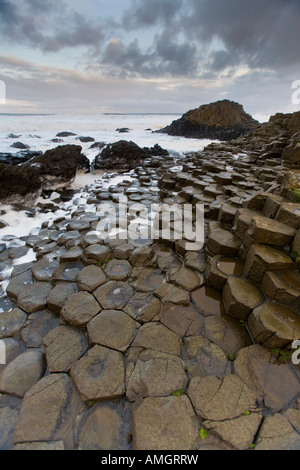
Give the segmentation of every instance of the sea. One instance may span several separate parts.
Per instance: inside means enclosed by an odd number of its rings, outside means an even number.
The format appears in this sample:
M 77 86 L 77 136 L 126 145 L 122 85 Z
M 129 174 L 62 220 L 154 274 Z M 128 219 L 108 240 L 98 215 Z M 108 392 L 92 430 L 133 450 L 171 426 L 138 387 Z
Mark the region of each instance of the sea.
M 182 115 L 176 114 L 115 114 L 83 115 L 56 115 L 0 114 L 0 152 L 16 153 L 18 151 L 10 146 L 15 142 L 20 142 L 29 146 L 30 150 L 44 152 L 49 149 L 53 149 L 59 145 L 70 144 L 81 145 L 85 156 L 92 162 L 99 153 L 99 149 L 91 149 L 92 142 L 84 143 L 77 140 L 78 137 L 92 137 L 97 142 L 102 142 L 106 144 L 117 142 L 121 140 L 132 141 L 141 147 L 152 147 L 157 143 L 171 154 L 181 155 L 184 159 L 184 154 L 199 151 L 213 141 L 209 140 L 190 139 L 153 132 L 165 127 Z M 8 226 L 0 230 L 0 243 L 3 236 L 11 234 L 17 236 L 27 236 L 33 227 L 36 219 L 24 222 L 22 213 L 15 211 L 13 207 L 4 206 L 0 209 L 7 211 L 5 215 L 0 215 L 0 219 L 4 220 Z M 80 190 L 102 178 L 98 173 L 84 174 L 80 174 L 71 187 Z M 58 134 L 65 131 L 77 134 L 63 139 L 63 143 L 56 143 L 52 141 Z M 120 133 L 118 129 L 128 129 L 127 133 Z M 11 139 L 10 134 L 14 134 L 17 138 Z M 37 219 L 39 225 L 41 220 Z
M 83 153 L 92 162 L 99 153 L 99 149 L 91 149 L 91 142 L 85 143 L 78 141 L 77 137 L 92 137 L 97 142 L 108 144 L 123 140 L 132 141 L 141 147 L 152 147 L 156 144 L 169 151 L 171 155 L 179 156 L 183 161 L 185 154 L 202 150 L 213 141 L 209 140 L 190 139 L 153 132 L 165 127 L 182 115 L 176 114 L 111 114 L 70 115 L 56 114 L 0 114 L 0 152 L 16 153 L 18 151 L 10 146 L 15 142 L 20 142 L 29 146 L 30 150 L 44 152 L 59 145 L 70 144 L 82 145 Z M 51 217 L 56 218 L 70 213 L 79 205 L 84 206 L 88 197 L 88 187 L 101 179 L 104 175 L 92 172 L 88 174 L 79 174 L 69 189 L 76 189 L 75 199 L 61 204 L 58 212 L 45 214 L 40 210 L 31 215 L 25 208 L 20 210 L 8 205 L 0 205 L 0 225 L 6 225 L 0 231 L 0 245 L 5 244 L 9 248 L 22 245 L 21 237 L 38 234 L 44 222 L 51 222 Z M 0 300 L 5 294 L 5 288 L 12 268 L 8 266 L 8 271 L 0 273 Z M 27 255 L 14 261 L 14 266 L 35 260 L 35 254 L 31 249 Z M 65 131 L 74 133 L 75 135 L 63 139 L 63 143 L 55 143 L 51 140 L 56 138 L 57 134 Z M 111 178 L 110 184 L 116 184 L 120 177 Z M 120 133 L 119 129 L 128 129 L 127 133 Z M 46 201 L 41 198 L 36 203 Z M 10 138 L 11 133 L 16 138 Z

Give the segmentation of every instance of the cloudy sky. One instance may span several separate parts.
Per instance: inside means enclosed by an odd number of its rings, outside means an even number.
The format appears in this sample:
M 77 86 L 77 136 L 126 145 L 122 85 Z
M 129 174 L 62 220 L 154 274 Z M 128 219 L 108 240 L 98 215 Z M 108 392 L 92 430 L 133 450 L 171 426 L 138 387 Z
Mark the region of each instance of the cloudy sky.
M 181 113 L 204 104 L 226 98 L 242 103 L 246 111 L 261 119 L 277 112 L 291 112 L 299 110 L 300 106 L 292 103 L 292 82 L 300 79 L 299 28 L 300 0 L 46 0 L 0 0 L 0 78 L 6 85 L 6 105 L 0 105 L 0 112 L 57 113 L 126 112 L 158 112 Z

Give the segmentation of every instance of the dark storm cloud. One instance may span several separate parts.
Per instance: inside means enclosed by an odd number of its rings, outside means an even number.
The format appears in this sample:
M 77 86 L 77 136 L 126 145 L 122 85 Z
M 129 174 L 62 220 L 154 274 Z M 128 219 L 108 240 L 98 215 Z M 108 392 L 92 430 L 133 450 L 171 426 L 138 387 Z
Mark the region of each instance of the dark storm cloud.
M 5 45 L 5 40 L 11 45 L 24 45 L 47 52 L 57 52 L 65 48 L 85 47 L 90 52 L 83 55 L 88 65 L 116 76 L 171 77 L 185 76 L 191 78 L 217 77 L 222 72 L 246 66 L 251 70 L 264 69 L 279 71 L 286 67 L 299 67 L 299 54 L 300 30 L 298 23 L 300 16 L 300 0 L 130 0 L 119 2 L 120 21 L 101 18 L 103 13 L 96 1 L 91 3 L 93 7 L 93 18 L 87 7 L 87 13 L 79 13 L 72 2 L 68 0 L 0 0 L 0 36 Z
M 300 30 L 299 26 L 300 10 L 300 0 L 294 0 L 146 0 L 133 0 L 131 7 L 124 14 L 123 24 L 128 28 L 144 28 L 158 26 L 163 23 L 174 44 L 179 33 L 188 41 L 194 41 L 202 56 L 207 58 L 207 62 L 197 63 L 201 68 L 209 68 L 212 72 L 220 71 L 228 67 L 247 64 L 251 68 L 270 68 L 277 70 L 283 67 L 299 64 L 299 52 Z M 198 56 L 194 55 L 196 62 Z M 193 69 L 197 68 L 195 62 Z
M 222 41 L 226 51 L 237 60 L 243 61 L 253 67 L 271 67 L 275 68 L 299 62 L 299 54 L 297 46 L 300 39 L 299 19 L 300 15 L 300 0 L 189 0 L 190 13 L 184 16 L 182 20 L 182 28 L 187 36 L 205 43 L 217 38 Z M 214 58 L 218 61 L 221 57 Z
M 91 46 L 97 49 L 103 40 L 104 36 L 101 24 L 83 16 L 75 11 L 70 11 L 62 1 L 54 0 L 50 2 L 39 0 L 28 0 L 21 2 L 17 0 L 0 0 L 0 34 L 3 40 L 9 41 L 10 43 L 24 45 L 39 49 L 45 52 L 56 52 L 66 47 Z
M 133 0 L 131 9 L 126 11 L 123 16 L 123 24 L 125 28 L 140 28 L 152 26 L 158 23 L 168 23 L 175 17 L 182 7 L 184 0 L 146 0 Z
M 197 62 L 196 57 L 197 51 L 195 46 L 187 42 L 179 43 L 171 38 L 165 32 L 160 35 L 156 35 L 153 46 L 146 50 L 142 49 L 137 39 L 126 45 L 119 39 L 114 39 L 109 42 L 107 46 L 101 63 L 111 65 L 117 69 L 130 76 L 158 77 L 171 76 L 177 77 L 195 73 L 197 68 Z

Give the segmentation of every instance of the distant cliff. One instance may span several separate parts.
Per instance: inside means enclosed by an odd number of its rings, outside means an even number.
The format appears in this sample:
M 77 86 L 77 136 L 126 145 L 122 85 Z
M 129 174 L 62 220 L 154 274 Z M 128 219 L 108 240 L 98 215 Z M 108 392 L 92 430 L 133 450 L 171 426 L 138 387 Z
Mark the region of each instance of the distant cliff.
M 156 132 L 169 134 L 170 135 L 201 139 L 203 138 L 227 141 L 237 138 L 253 130 L 259 125 L 258 121 L 254 120 L 250 115 L 245 112 L 242 105 L 228 100 L 225 100 L 201 106 L 199 108 L 189 111 L 180 118 L 165 128 Z

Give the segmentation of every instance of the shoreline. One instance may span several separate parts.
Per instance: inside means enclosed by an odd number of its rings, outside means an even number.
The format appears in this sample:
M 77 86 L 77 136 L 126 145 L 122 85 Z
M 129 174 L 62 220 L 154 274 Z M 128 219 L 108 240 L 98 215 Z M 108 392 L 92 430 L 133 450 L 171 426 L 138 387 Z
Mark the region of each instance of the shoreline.
M 43 223 L 40 231 L 22 239 L 22 245 L 1 249 L 0 262 L 13 272 L 7 282 L 6 310 L 0 312 L 0 341 L 7 346 L 7 365 L 0 365 L 0 404 L 7 430 L 0 443 L 5 449 L 63 449 L 158 450 L 165 449 L 212 450 L 285 449 L 300 448 L 300 436 L 296 429 L 299 412 L 299 369 L 291 347 L 300 337 L 300 273 L 299 269 L 300 213 L 290 181 L 293 172 L 280 156 L 274 156 L 280 137 L 275 127 L 272 148 L 269 133 L 244 137 L 228 143 L 213 143 L 200 152 L 190 153 L 180 160 L 172 156 L 149 159 L 142 165 L 114 180 L 103 172 L 102 178 L 72 196 L 67 213 L 54 212 L 52 223 Z M 205 215 L 205 244 L 203 248 L 187 249 L 186 240 L 102 240 L 95 234 L 99 219 L 94 207 L 109 202 L 117 207 L 118 195 L 126 194 L 131 204 L 138 202 L 147 207 L 152 204 L 203 204 Z M 55 195 L 44 203 L 57 204 Z

